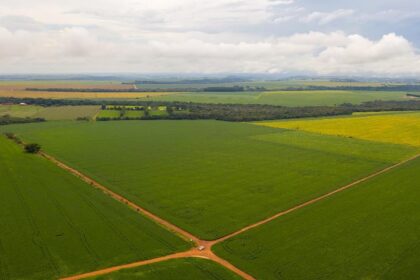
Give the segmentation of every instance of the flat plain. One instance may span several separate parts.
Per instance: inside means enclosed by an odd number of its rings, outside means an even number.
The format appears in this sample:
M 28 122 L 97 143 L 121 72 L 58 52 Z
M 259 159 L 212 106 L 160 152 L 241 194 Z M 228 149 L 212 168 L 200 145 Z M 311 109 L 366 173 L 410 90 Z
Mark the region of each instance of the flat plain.
M 66 122 L 8 126 L 2 131 L 14 131 L 24 140 L 40 143 L 47 152 L 156 214 L 193 233 L 204 239 L 215 239 L 298 204 L 337 188 L 415 154 L 418 149 L 399 145 L 373 142 L 348 138 L 344 141 L 337 137 L 263 127 L 251 124 L 210 121 L 147 121 L 111 122 L 88 123 Z
M 54 279 L 106 267 L 160 256 L 188 249 L 190 245 L 179 237 L 157 225 L 153 222 L 107 196 L 83 182 L 78 178 L 57 167 L 53 164 L 37 155 L 25 154 L 19 146 L 1 135 L 0 143 L 0 279 Z
M 214 251 L 240 268 L 245 269 L 258 279 L 419 279 L 420 207 L 418 200 L 420 196 L 420 158 L 417 159 L 345 191 L 281 217 L 269 223 L 227 240 L 215 246 Z
M 287 106 L 330 106 L 339 105 L 345 103 L 359 104 L 363 102 L 378 100 L 407 100 L 406 92 L 391 92 L 369 91 L 352 91 L 330 90 L 315 91 L 311 90 L 303 91 L 288 91 L 248 92 L 215 92 L 211 93 L 205 92 L 173 93 L 169 95 L 150 95 L 147 100 L 168 101 L 195 102 L 198 103 L 216 103 L 239 104 L 263 104 Z
M 79 117 L 83 117 L 92 118 L 99 112 L 100 106 L 53 106 L 45 107 L 33 105 L 0 105 L 0 116 L 5 115 L 9 115 L 13 117 L 24 117 L 39 118 L 43 118 L 47 120 L 74 120 Z

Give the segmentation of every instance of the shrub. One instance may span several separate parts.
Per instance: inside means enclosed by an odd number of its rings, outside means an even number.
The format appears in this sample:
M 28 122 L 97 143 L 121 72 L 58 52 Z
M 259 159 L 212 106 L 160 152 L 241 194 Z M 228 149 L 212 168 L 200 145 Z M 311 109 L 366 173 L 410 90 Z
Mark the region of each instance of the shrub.
M 35 143 L 31 143 L 29 144 L 25 144 L 24 148 L 27 153 L 31 153 L 33 154 L 37 153 L 41 150 L 41 146 L 39 144 Z

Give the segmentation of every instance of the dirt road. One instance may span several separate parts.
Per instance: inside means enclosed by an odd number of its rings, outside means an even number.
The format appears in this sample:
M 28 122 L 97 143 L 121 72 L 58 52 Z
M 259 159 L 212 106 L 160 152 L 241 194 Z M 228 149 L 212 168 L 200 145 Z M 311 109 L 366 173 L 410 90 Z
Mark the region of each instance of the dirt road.
M 193 241 L 196 247 L 186 252 L 182 252 L 147 260 L 116 266 L 65 278 L 62 280 L 76 280 L 111 273 L 123 269 L 136 267 L 168 260 L 172 259 L 196 257 L 209 259 L 217 263 L 234 272 L 247 280 L 251 280 L 255 279 L 250 275 L 236 267 L 227 261 L 214 254 L 211 249 L 214 245 L 247 231 L 267 223 L 277 218 L 312 204 L 341 192 L 370 179 L 400 166 L 419 157 L 419 154 L 403 161 L 373 173 L 367 176 L 335 190 L 313 199 L 288 209 L 256 223 L 252 224 L 230 234 L 218 239 L 210 241 L 202 240 L 192 234 L 165 220 L 123 197 L 80 172 L 63 163 L 55 158 L 41 151 L 40 155 L 49 160 L 61 168 L 73 174 L 92 186 L 101 190 L 106 194 L 130 207 L 153 220 L 159 224 L 189 241 Z

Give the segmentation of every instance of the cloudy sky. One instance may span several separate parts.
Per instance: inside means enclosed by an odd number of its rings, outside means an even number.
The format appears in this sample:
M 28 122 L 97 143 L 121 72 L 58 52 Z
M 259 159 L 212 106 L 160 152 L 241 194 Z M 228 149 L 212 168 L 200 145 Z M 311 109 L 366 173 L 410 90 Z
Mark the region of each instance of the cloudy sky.
M 358 75 L 394 76 L 420 75 L 420 1 L 416 0 L 249 0 L 215 0 L 209 1 L 187 0 L 0 0 L 0 73 L 114 73 L 119 72 L 152 73 L 156 72 L 215 73 L 260 73 Z

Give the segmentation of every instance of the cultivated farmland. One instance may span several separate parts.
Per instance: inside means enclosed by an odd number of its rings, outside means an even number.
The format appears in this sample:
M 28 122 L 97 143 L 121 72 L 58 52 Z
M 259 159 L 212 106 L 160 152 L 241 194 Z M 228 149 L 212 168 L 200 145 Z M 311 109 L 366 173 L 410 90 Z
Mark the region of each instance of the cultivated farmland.
M 261 122 L 256 124 L 271 127 L 293 129 L 313 132 L 332 135 L 338 135 L 376 141 L 410 145 L 420 147 L 420 112 L 410 113 L 386 114 L 378 115 L 372 114 L 353 116 L 355 117 L 317 119 L 307 120 L 278 121 L 270 122 Z
M 0 105 L 0 116 L 7 115 L 9 115 L 13 117 L 31 117 L 39 112 L 43 110 L 43 108 L 39 106 L 29 105 Z
M 99 112 L 100 106 L 54 106 L 46 107 L 31 105 L 0 105 L 0 116 L 5 115 L 9 115 L 13 117 L 22 117 L 43 118 L 47 120 L 74 120 L 79 117 L 83 117 L 92 118 Z
M 24 154 L 20 146 L 2 136 L 0 142 L 0 279 L 55 279 L 61 276 L 76 274 L 109 266 L 151 258 L 174 252 L 189 249 L 188 243 L 122 204 L 108 197 L 101 192 L 84 183 L 78 178 L 57 167 L 53 164 L 37 155 Z
M 15 132 L 25 140 L 41 143 L 46 151 L 149 210 L 204 239 L 214 239 L 300 203 L 339 187 L 417 153 L 417 148 L 391 144 L 379 143 L 353 139 L 340 142 L 340 138 L 252 125 L 211 121 L 163 121 L 139 122 L 65 123 L 48 123 L 28 125 L 8 126 L 6 130 Z
M 99 112 L 100 108 L 99 106 L 54 106 L 50 107 L 46 107 L 32 117 L 39 117 L 43 118 L 47 120 L 74 120 L 80 117 L 92 118 Z
M 420 157 L 413 161 L 345 191 L 279 218 L 269 223 L 227 240 L 215 246 L 215 252 L 239 267 L 245 269 L 258 279 L 419 279 L 420 273 L 419 243 L 420 239 L 420 205 L 418 199 L 420 195 L 419 181 Z
M 219 92 L 209 93 L 205 92 L 175 93 L 168 95 L 150 95 L 147 100 L 168 101 L 197 102 L 198 103 L 217 103 L 240 104 L 263 104 L 287 106 L 317 106 L 326 105 L 331 106 L 346 103 L 359 104 L 363 102 L 377 100 L 406 100 L 406 92 L 389 92 L 367 91 L 347 91 L 325 90 L 323 91 L 279 91 L 257 92 Z
M 123 270 L 113 273 L 107 275 L 90 278 L 89 279 L 103 280 L 120 279 L 158 280 L 167 279 L 176 280 L 189 279 L 212 280 L 238 280 L 242 278 L 230 271 L 213 262 L 199 258 L 191 258 L 187 259 L 177 259 L 130 269 Z

